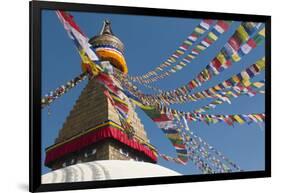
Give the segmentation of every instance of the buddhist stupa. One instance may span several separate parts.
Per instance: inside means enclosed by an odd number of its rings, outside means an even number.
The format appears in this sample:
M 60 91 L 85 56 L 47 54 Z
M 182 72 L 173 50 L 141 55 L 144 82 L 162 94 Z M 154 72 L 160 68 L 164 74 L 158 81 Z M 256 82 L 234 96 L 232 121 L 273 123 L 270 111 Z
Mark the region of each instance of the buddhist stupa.
M 121 121 L 118 116 L 116 110 L 103 92 L 107 89 L 92 77 L 88 82 L 66 119 L 55 140 L 53 145 L 46 148 L 46 154 L 45 165 L 53 171 L 42 176 L 42 182 L 46 183 L 101 180 L 108 179 L 129 178 L 163 176 L 172 176 L 180 174 L 156 164 L 157 162 L 157 155 L 155 147 L 150 142 L 144 127 L 135 111 L 135 107 L 124 94 L 124 97 L 129 108 L 128 115 L 134 131 L 134 135 L 129 137 L 122 126 Z M 124 55 L 124 44 L 113 34 L 110 22 L 105 19 L 101 32 L 96 36 L 90 38 L 89 42 L 101 61 L 101 63 L 108 63 L 126 74 L 128 70 Z M 116 84 L 121 84 L 116 80 Z

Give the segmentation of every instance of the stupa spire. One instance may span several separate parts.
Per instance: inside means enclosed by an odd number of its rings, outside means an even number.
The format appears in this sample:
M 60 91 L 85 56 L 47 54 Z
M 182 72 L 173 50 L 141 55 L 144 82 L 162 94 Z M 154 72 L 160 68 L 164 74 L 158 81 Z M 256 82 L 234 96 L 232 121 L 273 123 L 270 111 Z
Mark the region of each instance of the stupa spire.
M 90 45 L 91 44 L 99 58 L 104 61 L 108 61 L 115 67 L 124 73 L 128 73 L 128 69 L 124 55 L 124 45 L 120 39 L 116 36 L 113 33 L 111 26 L 111 22 L 108 20 L 104 20 L 102 28 L 99 34 L 93 37 L 89 40 Z

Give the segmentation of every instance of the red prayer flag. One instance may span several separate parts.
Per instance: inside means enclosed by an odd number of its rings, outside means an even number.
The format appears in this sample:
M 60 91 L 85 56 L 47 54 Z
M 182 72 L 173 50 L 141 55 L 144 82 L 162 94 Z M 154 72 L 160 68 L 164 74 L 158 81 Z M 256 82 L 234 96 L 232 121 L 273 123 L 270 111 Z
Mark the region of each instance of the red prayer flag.
M 247 44 L 253 48 L 257 47 L 256 46 L 256 42 L 252 39 L 249 39 L 247 43 Z
M 227 22 L 220 20 L 217 22 L 217 26 L 218 24 L 223 30 L 224 28 L 224 32 L 225 31 L 228 29 L 229 25 Z
M 216 58 L 214 58 L 211 63 L 214 65 L 212 66 L 218 70 L 221 66 L 222 65 L 220 61 Z
M 83 35 L 85 36 L 84 34 L 76 23 L 74 22 L 73 18 L 74 17 L 66 12 L 62 11 L 58 11 L 61 15 L 72 27 L 78 31 Z
M 238 40 L 237 40 L 233 37 L 231 37 L 228 42 L 234 50 L 238 51 L 240 47 L 240 44 Z

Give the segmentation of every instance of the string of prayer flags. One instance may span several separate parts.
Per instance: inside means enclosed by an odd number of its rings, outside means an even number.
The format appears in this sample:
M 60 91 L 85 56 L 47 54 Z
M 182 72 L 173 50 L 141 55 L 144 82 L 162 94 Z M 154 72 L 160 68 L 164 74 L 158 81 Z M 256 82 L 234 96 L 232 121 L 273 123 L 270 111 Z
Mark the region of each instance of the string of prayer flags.
M 164 92 L 160 94 L 156 95 L 146 95 L 142 94 L 142 97 L 151 103 L 157 103 L 164 104 L 168 105 L 176 103 L 181 103 L 195 101 L 207 98 L 222 98 L 220 93 L 227 89 L 243 87 L 245 89 L 235 90 L 238 92 L 243 92 L 250 95 L 252 90 L 251 87 L 255 87 L 258 84 L 263 84 L 260 82 L 253 85 L 249 80 L 260 74 L 264 70 L 265 66 L 265 58 L 263 57 L 257 61 L 249 67 L 239 73 L 224 81 L 214 86 L 199 92 L 192 94 L 186 94 L 188 90 L 184 87 L 181 87 L 172 91 L 168 92 Z M 227 92 L 230 94 L 236 94 L 231 92 Z M 141 95 L 139 92 L 138 95 Z
M 252 97 L 259 93 L 260 94 L 264 94 L 264 91 L 262 90 L 255 91 L 251 88 L 260 88 L 264 86 L 264 81 L 260 81 L 252 83 L 251 84 L 251 85 L 247 87 L 241 86 L 239 83 L 238 85 L 233 87 L 231 90 L 220 92 L 220 97 L 219 97 L 213 101 L 208 104 L 201 107 L 193 111 L 194 112 L 198 112 L 200 113 L 205 112 L 211 109 L 213 109 L 218 105 L 222 104 L 227 101 L 230 101 L 231 98 L 236 98 L 242 95 L 247 95 L 251 97 Z M 227 99 L 229 100 L 224 100 Z
M 186 144 L 188 148 L 188 155 L 190 160 L 204 173 L 223 173 L 237 171 L 242 171 L 238 165 L 237 165 L 232 161 L 217 150 L 212 146 L 211 146 L 205 141 L 200 137 L 196 135 L 193 131 L 190 130 L 185 120 L 185 117 L 182 117 L 182 119 L 178 119 L 177 122 L 180 127 L 185 128 L 183 133 L 186 139 Z M 184 124 L 180 121 L 181 120 L 183 120 Z
M 209 30 L 211 26 L 214 22 L 214 20 L 204 19 L 197 25 L 193 31 L 183 42 L 169 58 L 160 65 L 153 70 L 150 71 L 145 74 L 140 76 L 130 77 L 131 80 L 141 82 L 141 80 L 146 79 L 153 75 L 157 75 L 158 70 L 159 71 L 163 71 L 164 68 L 170 66 L 178 60 L 196 41 L 198 39 L 208 30 Z
M 214 26 L 208 33 L 206 37 L 191 50 L 185 57 L 169 70 L 160 74 L 156 73 L 155 72 L 155 77 L 139 81 L 142 83 L 146 83 L 146 84 L 154 82 L 164 78 L 183 69 L 185 67 L 186 67 L 189 62 L 190 64 L 192 60 L 196 58 L 200 55 L 202 51 L 206 50 L 209 47 L 224 33 L 228 30 L 230 25 L 232 22 L 231 21 L 227 21 L 219 20 Z
M 205 171 L 212 171 L 212 173 L 214 173 L 221 172 L 219 173 L 225 172 L 242 171 L 238 165 L 237 165 L 232 161 L 212 146 L 210 145 L 204 140 L 200 137 L 196 135 L 193 131 L 190 130 L 185 120 L 185 117 L 182 117 L 182 120 L 186 123 L 182 124 L 183 123 L 178 120 L 178 124 L 185 128 L 185 132 L 184 134 L 186 137 L 187 147 L 193 147 L 193 151 L 196 152 L 196 150 L 199 157 L 200 155 L 201 159 L 199 160 L 203 161 L 204 158 L 206 166 L 200 169 L 205 169 Z M 203 166 L 201 164 L 195 163 L 195 165 Z M 207 164 L 209 163 L 210 165 Z
M 43 97 L 41 99 L 41 104 L 42 108 L 48 106 L 57 99 L 66 93 L 71 89 L 75 87 L 81 82 L 87 78 L 87 73 L 83 73 L 73 79 L 67 82 L 66 84 L 59 87 L 53 91 L 51 91 Z
M 202 158 L 198 152 L 196 151 L 197 147 L 193 144 L 191 143 L 187 143 L 188 151 L 188 157 L 195 165 L 203 174 L 210 174 L 215 173 L 208 163 L 202 159 Z
M 214 124 L 220 122 L 224 122 L 228 124 L 228 125 L 232 125 L 235 123 L 243 124 L 245 123 L 250 124 L 254 122 L 256 123 L 265 121 L 265 114 L 263 113 L 243 114 L 223 115 L 205 114 L 194 112 L 185 112 L 174 109 L 172 109 L 166 106 L 160 105 L 159 105 L 155 108 L 157 109 L 161 112 L 165 113 L 169 113 L 175 117 L 175 118 L 185 116 L 186 120 L 195 122 L 199 121 L 204 122 L 208 124 Z
M 208 104 L 196 109 L 197 110 L 195 110 L 192 112 L 198 113 L 202 113 L 215 108 L 219 105 L 224 103 L 226 101 L 224 101 L 219 98 L 220 99 L 217 99 L 213 101 Z M 242 94 L 235 94 L 231 91 L 228 91 L 226 94 L 228 99 L 229 98 L 230 98 L 234 96 L 235 98 L 241 95 Z M 257 93 L 264 94 L 264 91 L 262 90 L 255 93 L 255 94 Z
M 185 131 L 190 131 L 190 130 L 186 122 L 184 117 L 181 117 L 184 119 L 177 119 L 177 124 L 183 129 L 183 133 L 182 133 L 185 140 L 185 143 L 188 149 L 188 159 L 193 161 L 192 162 L 203 172 L 201 173 L 215 173 L 215 170 L 211 167 L 214 165 L 221 162 L 213 162 L 213 161 L 209 155 L 209 152 L 204 149 L 204 147 L 201 147 L 199 143 L 197 142 L 195 138 L 194 138 L 187 132 Z M 185 124 L 183 125 L 181 121 L 182 120 L 183 120 Z
M 178 95 L 181 95 L 181 93 L 185 94 L 185 95 L 195 88 L 199 87 L 200 86 L 205 82 L 211 79 L 212 77 L 217 75 L 224 70 L 230 67 L 232 63 L 232 60 L 237 61 L 239 61 L 241 58 L 239 54 L 235 49 L 240 50 L 240 48 L 243 44 L 243 40 L 245 44 L 246 43 L 244 40 L 251 41 L 251 40 L 255 41 L 256 37 L 258 37 L 264 39 L 264 28 L 260 30 L 257 34 L 253 33 L 252 34 L 253 38 L 251 38 L 251 36 L 244 34 L 247 33 L 248 29 L 246 30 L 244 26 L 249 22 L 243 22 L 233 35 L 228 42 L 215 58 L 208 64 L 206 68 L 197 75 L 195 79 L 191 80 L 190 82 L 183 86 L 179 88 L 172 91 L 168 91 L 155 95 L 147 96 L 151 101 L 154 98 L 172 95 L 174 97 Z M 250 30 L 255 31 L 258 31 L 261 25 L 258 23 L 256 23 L 252 25 L 256 27 L 255 28 Z M 231 55 L 227 54 L 223 51 L 225 47 L 232 48 L 229 50 L 232 50 Z M 236 40 L 236 44 L 237 48 L 233 49 L 230 43 L 231 41 L 234 47 L 233 41 Z M 176 97 L 181 99 L 177 102 L 185 98 L 183 98 L 178 97 Z
M 231 160 L 225 156 L 219 151 L 217 149 L 210 145 L 204 140 L 200 137 L 196 135 L 193 131 L 189 131 L 188 133 L 192 138 L 195 142 L 196 140 L 198 145 L 199 143 L 202 148 L 202 151 L 207 153 L 203 153 L 208 155 L 208 157 L 211 157 L 212 161 L 216 163 L 219 163 L 218 169 L 223 171 L 220 172 L 231 172 L 234 170 L 238 171 L 242 171 L 240 167 Z M 224 166 L 223 166 L 222 161 L 223 161 L 230 167 Z M 220 167 L 221 166 L 223 167 Z M 227 168 L 229 169 L 226 169 Z
M 170 127 L 174 126 L 174 124 L 172 120 L 178 119 L 179 117 L 183 116 L 189 121 L 199 121 L 204 122 L 208 124 L 214 124 L 220 122 L 224 122 L 228 124 L 228 125 L 232 125 L 235 123 L 243 124 L 246 123 L 250 124 L 251 123 L 256 122 L 256 123 L 265 121 L 265 114 L 263 113 L 248 114 L 248 115 L 244 114 L 224 115 L 213 115 L 203 114 L 196 112 L 185 112 L 174 109 L 172 109 L 164 105 L 158 104 L 155 107 L 142 104 L 140 108 L 145 111 L 152 120 L 160 127 L 164 128 L 168 126 L 168 123 Z M 154 116 L 159 117 L 156 119 L 154 119 Z M 137 105 L 142 102 L 138 102 Z M 155 114 L 150 114 L 153 112 Z M 169 115 L 169 117 L 166 116 Z
M 176 158 L 169 156 L 165 154 L 161 154 L 160 152 L 159 156 L 165 160 L 168 161 L 172 161 L 178 164 L 185 165 L 186 165 L 186 162 L 183 162 L 180 158 Z
M 160 93 L 164 91 L 163 90 L 155 86 L 154 86 L 147 84 L 140 84 L 143 86 L 152 90 Z
M 156 108 L 148 106 L 140 106 L 140 107 L 156 124 L 164 133 L 169 140 L 170 140 L 174 147 L 176 151 L 178 157 L 177 161 L 182 162 L 180 163 L 184 164 L 188 161 L 187 156 L 187 150 L 185 145 L 185 141 L 182 136 L 181 131 L 175 122 L 174 116 L 171 116 L 173 115 L 167 113 L 163 113 L 157 110 Z
M 220 160 L 210 153 L 210 151 L 206 150 L 201 143 L 192 138 L 192 140 L 186 145 L 193 147 L 192 150 L 196 152 L 200 156 L 201 160 L 201 163 L 204 159 L 205 165 L 199 165 L 205 172 L 203 173 L 221 173 L 232 172 L 232 170 L 228 167 Z M 208 162 L 208 166 L 207 164 Z M 197 163 L 196 165 L 198 165 Z
M 217 97 L 217 93 L 226 89 L 240 87 L 244 88 L 248 88 L 252 86 L 254 87 L 258 84 L 262 84 L 262 82 L 252 84 L 249 80 L 258 75 L 264 70 L 265 66 L 265 59 L 264 57 L 257 61 L 249 67 L 239 73 L 224 81 L 210 88 L 200 92 L 190 95 L 188 95 L 188 97 L 191 101 L 195 101 L 199 99 Z M 245 89 L 242 91 L 246 92 L 246 91 L 250 92 L 250 90 L 245 90 Z
M 240 61 L 243 56 L 250 53 L 250 51 L 258 46 L 264 39 L 264 37 L 261 32 L 265 29 L 261 29 L 256 35 L 256 31 L 261 27 L 261 24 L 256 24 L 256 27 L 252 29 L 248 29 L 248 22 L 244 23 L 242 23 L 238 28 L 234 34 L 225 45 L 217 56 L 218 57 L 214 58 L 206 68 L 207 69 L 211 72 L 208 80 L 213 76 L 217 75 L 226 69 L 230 67 L 233 62 L 237 62 Z M 246 32 L 250 30 L 252 30 L 251 35 Z M 257 38 L 261 40 L 260 42 L 255 41 Z
M 225 115 L 212 115 L 197 113 L 187 113 L 185 114 L 188 121 L 200 121 L 204 122 L 208 124 L 212 123 L 213 124 L 220 122 L 224 122 L 228 124 L 228 125 L 232 125 L 235 123 L 243 124 L 245 123 L 250 124 L 254 122 L 256 123 L 265 121 L 265 115 L 264 113 L 248 114 L 243 114 Z

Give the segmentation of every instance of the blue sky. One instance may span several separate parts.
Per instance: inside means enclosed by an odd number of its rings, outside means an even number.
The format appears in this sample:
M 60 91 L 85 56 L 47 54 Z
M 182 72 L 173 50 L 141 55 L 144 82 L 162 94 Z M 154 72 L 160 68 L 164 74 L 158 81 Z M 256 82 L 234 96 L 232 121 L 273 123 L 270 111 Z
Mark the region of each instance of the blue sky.
M 71 12 L 83 32 L 90 37 L 100 32 L 103 20 L 108 19 L 111 21 L 114 34 L 120 38 L 125 45 L 125 56 L 129 70 L 129 75 L 139 75 L 153 69 L 167 59 L 200 22 L 200 19 L 192 19 L 161 17 L 93 13 Z M 208 125 L 198 122 L 193 122 L 188 124 L 191 130 L 232 160 L 241 167 L 244 171 L 264 170 L 264 129 L 255 124 L 247 125 L 247 124 L 230 127 L 226 124 L 220 123 L 212 125 Z M 42 13 L 42 96 L 76 76 L 81 72 L 80 63 L 80 58 L 73 43 L 69 38 L 54 11 L 44 10 Z M 84 81 L 52 104 L 50 107 L 51 116 L 48 116 L 47 109 L 42 110 L 42 174 L 46 173 L 50 170 L 44 166 L 43 162 L 45 158 L 45 148 L 53 144 L 54 140 L 83 88 L 88 81 Z M 197 75 L 219 51 L 241 22 L 235 21 L 231 26 L 229 31 L 221 36 L 216 42 L 191 63 L 181 71 L 153 84 L 165 90 L 174 89 L 186 83 Z M 232 100 L 232 104 L 225 103 L 207 113 L 222 114 L 236 114 L 259 113 L 264 112 L 265 104 L 263 95 L 258 95 L 251 98 L 247 96 L 243 96 Z M 194 90 L 196 92 L 217 84 L 246 68 L 259 59 L 264 55 L 265 46 L 262 44 L 239 62 L 234 64 L 233 66 L 199 88 Z M 152 144 L 158 148 L 162 153 L 176 157 L 176 154 L 171 144 L 161 131 L 139 108 L 137 112 L 142 121 L 145 126 L 148 136 Z M 160 159 L 157 163 L 186 175 L 201 173 L 191 162 L 184 166 Z M 190 111 L 209 103 L 210 99 L 205 99 L 198 102 L 187 103 L 183 105 L 173 105 L 173 107 L 186 111 Z M 264 80 L 264 73 L 254 78 L 254 80 Z M 139 87 L 146 92 L 152 92 L 141 86 Z

